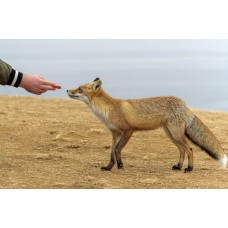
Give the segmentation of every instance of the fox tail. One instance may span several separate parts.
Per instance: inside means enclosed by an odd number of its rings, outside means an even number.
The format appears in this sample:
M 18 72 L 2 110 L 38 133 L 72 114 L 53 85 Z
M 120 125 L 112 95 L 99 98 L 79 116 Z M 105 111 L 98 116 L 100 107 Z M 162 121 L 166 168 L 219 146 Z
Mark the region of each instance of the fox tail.
M 215 136 L 205 124 L 196 116 L 195 116 L 191 122 L 186 127 L 185 133 L 188 139 L 190 139 L 194 144 L 198 146 L 216 161 L 221 168 L 225 169 L 227 165 L 227 157 Z

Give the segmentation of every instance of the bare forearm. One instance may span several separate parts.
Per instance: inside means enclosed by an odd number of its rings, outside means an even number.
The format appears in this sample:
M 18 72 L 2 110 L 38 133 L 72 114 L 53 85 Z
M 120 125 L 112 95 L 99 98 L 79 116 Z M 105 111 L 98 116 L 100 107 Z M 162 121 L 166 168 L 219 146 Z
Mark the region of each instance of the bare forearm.
M 0 62 L 0 84 L 5 85 L 13 86 L 16 87 L 20 87 L 31 93 L 38 95 L 42 95 L 40 94 L 47 92 L 45 91 L 52 90 L 60 89 L 62 88 L 58 85 L 54 83 L 48 81 L 41 76 L 39 75 L 27 75 L 15 70 L 9 65 L 3 61 L 1 59 Z

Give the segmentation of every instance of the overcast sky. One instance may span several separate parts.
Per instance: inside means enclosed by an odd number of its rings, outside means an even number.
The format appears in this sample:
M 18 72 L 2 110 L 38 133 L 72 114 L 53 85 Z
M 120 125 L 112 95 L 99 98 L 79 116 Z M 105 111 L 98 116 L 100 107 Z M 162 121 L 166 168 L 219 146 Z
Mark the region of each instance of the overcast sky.
M 105 90 L 115 97 L 124 98 L 133 98 L 166 95 L 176 95 L 187 101 L 191 107 L 200 109 L 221 110 L 228 110 L 228 40 L 0 40 L 1 59 L 12 65 L 12 67 L 24 73 L 35 73 L 43 75 L 47 79 L 53 81 L 62 85 L 63 90 L 55 92 L 48 92 L 42 97 L 66 97 L 66 90 L 92 80 L 98 76 L 103 80 L 103 86 Z M 21 89 L 16 89 L 8 87 L 0 87 L 0 94 L 27 95 L 31 95 Z

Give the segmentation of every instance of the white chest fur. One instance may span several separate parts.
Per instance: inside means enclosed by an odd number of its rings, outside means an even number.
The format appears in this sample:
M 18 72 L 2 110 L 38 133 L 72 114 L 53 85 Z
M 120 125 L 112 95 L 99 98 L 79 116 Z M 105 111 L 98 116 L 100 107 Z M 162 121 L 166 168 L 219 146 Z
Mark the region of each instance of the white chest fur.
M 118 130 L 117 126 L 116 126 L 110 122 L 109 117 L 109 110 L 107 109 L 98 107 L 92 104 L 90 104 L 89 107 L 91 110 L 96 116 L 109 130 L 113 130 L 118 131 Z
M 98 107 L 93 104 L 89 104 L 89 107 L 99 120 L 101 120 L 105 125 L 105 122 L 107 122 L 109 115 L 109 113 L 107 109 Z

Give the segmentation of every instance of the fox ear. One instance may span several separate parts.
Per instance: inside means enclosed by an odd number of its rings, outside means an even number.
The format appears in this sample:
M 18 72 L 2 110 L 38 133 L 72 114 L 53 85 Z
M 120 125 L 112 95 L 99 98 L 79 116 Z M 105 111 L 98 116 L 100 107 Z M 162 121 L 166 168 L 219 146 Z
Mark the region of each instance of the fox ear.
M 98 76 L 93 82 L 100 80 Z
M 100 90 L 102 83 L 102 81 L 98 78 L 96 78 L 92 83 L 91 88 L 93 91 L 98 92 Z

